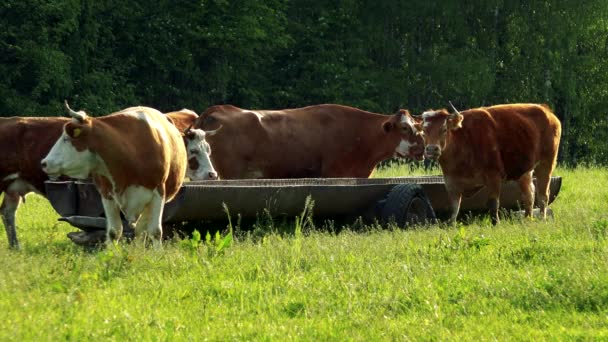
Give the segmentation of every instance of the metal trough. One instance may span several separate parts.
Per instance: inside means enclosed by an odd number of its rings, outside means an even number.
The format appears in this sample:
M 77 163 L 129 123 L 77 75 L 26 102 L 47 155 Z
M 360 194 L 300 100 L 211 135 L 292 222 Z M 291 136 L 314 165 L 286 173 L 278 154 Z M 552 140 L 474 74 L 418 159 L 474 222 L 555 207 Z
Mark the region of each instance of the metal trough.
M 163 223 L 168 224 L 195 221 L 227 220 L 222 204 L 227 206 L 231 215 L 239 214 L 244 218 L 252 218 L 266 210 L 273 216 L 287 215 L 292 216 L 299 215 L 303 209 L 308 195 L 314 202 L 314 218 L 326 218 L 344 216 L 369 216 L 380 215 L 379 207 L 396 186 L 404 184 L 421 187 L 435 212 L 439 215 L 447 213 L 450 209 L 442 176 L 418 176 L 416 177 L 376 178 L 367 179 L 351 178 L 231 180 L 188 182 L 184 184 L 175 199 L 165 205 Z M 91 230 L 104 228 L 103 209 L 99 194 L 92 183 L 75 181 L 46 181 L 46 194 L 55 210 L 61 215 L 62 219 L 83 230 Z M 516 182 L 506 182 L 503 186 L 500 201 L 501 207 L 511 210 L 520 210 L 521 193 Z M 461 211 L 486 211 L 487 189 L 482 189 L 470 198 L 462 198 Z M 561 186 L 561 177 L 552 177 L 550 187 L 550 203 L 556 198 Z

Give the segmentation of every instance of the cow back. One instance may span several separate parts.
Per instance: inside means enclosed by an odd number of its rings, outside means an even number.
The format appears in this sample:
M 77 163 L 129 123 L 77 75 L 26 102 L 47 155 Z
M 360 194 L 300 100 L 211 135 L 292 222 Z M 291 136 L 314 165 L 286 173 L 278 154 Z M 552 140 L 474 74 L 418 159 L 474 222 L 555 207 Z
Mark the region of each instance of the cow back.
M 368 177 L 378 161 L 390 157 L 400 141 L 399 133 L 389 134 L 382 129 L 382 124 L 391 119 L 391 116 L 376 114 L 345 106 L 326 104 L 293 109 L 279 110 L 247 110 L 232 106 L 213 106 L 206 110 L 196 122 L 195 127 L 206 130 L 213 130 L 222 127 L 218 134 L 208 139 L 213 152 L 211 157 L 221 179 L 253 178 L 296 178 L 319 177 Z
M 137 185 L 152 189 L 156 188 L 161 194 L 165 196 L 167 201 L 173 198 L 181 186 L 186 170 L 186 152 L 180 132 L 163 114 L 151 108 L 143 107 L 132 107 L 95 120 L 92 132 L 92 137 L 89 141 L 91 150 L 99 154 L 104 161 L 115 183 L 115 191 L 120 192 L 132 185 Z

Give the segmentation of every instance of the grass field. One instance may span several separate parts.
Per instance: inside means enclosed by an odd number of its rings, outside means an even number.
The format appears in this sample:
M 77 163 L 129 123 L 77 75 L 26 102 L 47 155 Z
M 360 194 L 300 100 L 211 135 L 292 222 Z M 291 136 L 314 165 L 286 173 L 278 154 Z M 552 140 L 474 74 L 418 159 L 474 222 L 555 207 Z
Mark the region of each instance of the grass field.
M 0 340 L 307 340 L 533 340 L 608 339 L 608 169 L 592 168 L 558 169 L 556 174 L 563 177 L 563 187 L 552 207 L 556 219 L 548 221 L 506 220 L 494 228 L 484 216 L 467 225 L 446 226 L 440 225 L 406 230 L 373 226 L 337 232 L 292 223 L 280 234 L 269 229 L 255 234 L 237 234 L 232 241 L 224 238 L 172 240 L 161 250 L 145 249 L 139 244 L 122 244 L 106 251 L 86 252 L 71 243 L 64 235 L 75 229 L 64 223 L 56 223 L 57 215 L 42 197 L 30 195 L 17 214 L 22 251 L 9 251 L 5 237 L 0 242 Z M 407 167 L 378 170 L 376 177 L 409 174 Z

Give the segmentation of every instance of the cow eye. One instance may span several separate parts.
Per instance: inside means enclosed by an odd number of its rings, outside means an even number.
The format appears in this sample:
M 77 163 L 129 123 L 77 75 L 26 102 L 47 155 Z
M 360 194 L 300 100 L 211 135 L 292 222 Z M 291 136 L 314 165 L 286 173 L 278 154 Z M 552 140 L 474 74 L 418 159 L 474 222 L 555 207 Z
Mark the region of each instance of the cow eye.
M 190 150 L 190 153 L 193 155 L 197 155 L 199 153 L 198 150 Z

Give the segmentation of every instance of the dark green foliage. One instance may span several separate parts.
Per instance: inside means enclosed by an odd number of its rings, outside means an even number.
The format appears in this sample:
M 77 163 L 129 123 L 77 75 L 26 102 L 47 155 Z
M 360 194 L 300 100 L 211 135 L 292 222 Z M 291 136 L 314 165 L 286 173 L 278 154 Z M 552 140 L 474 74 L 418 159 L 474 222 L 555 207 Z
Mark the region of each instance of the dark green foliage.
M 608 81 L 608 3 L 602 0 L 578 2 L 566 0 L 521 1 L 489 0 L 444 1 L 298 0 L 240 0 L 158 1 L 153 4 L 144 1 L 82 0 L 4 0 L 0 7 L 0 115 L 62 115 L 62 101 L 67 98 L 75 108 L 88 110 L 92 115 L 102 115 L 131 105 L 147 105 L 166 111 L 187 107 L 201 113 L 209 105 L 225 103 L 252 108 L 284 108 L 331 102 L 351 105 L 372 111 L 390 113 L 400 106 L 416 113 L 431 108 L 446 107 L 449 99 L 462 109 L 499 103 L 534 102 L 549 104 L 562 120 L 564 128 L 560 160 L 569 163 L 608 163 L 607 127 Z

